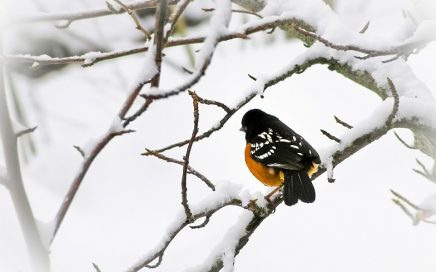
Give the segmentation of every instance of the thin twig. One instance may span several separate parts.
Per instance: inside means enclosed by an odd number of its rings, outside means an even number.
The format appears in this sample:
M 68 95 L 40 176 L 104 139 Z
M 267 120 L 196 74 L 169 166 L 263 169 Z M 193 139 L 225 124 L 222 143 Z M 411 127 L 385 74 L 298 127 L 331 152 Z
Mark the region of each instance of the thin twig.
M 131 9 L 125 4 L 120 0 L 112 0 L 114 1 L 121 6 L 126 13 L 131 17 L 135 24 L 135 28 L 140 31 L 142 32 L 146 39 L 147 40 L 149 40 L 151 37 L 148 31 L 143 27 L 139 21 L 138 17 L 136 16 L 135 11 Z
M 322 129 L 320 129 L 321 133 L 331 140 L 336 141 L 334 142 L 340 143 L 341 141 L 341 140 L 328 132 Z
M 166 0 L 160 0 L 160 4 L 158 6 L 156 10 L 155 21 L 155 31 L 154 38 L 153 42 L 155 47 L 156 47 L 155 62 L 158 72 L 151 80 L 151 87 L 159 87 L 160 79 L 160 75 L 162 59 L 162 51 L 164 47 L 164 28 L 167 17 L 168 5 Z
M 414 221 L 415 219 L 415 217 L 402 202 L 398 199 L 393 198 L 392 201 L 401 208 L 401 209 L 408 217 Z
M 394 131 L 394 134 L 399 141 L 405 146 L 410 149 L 414 149 L 412 150 L 418 149 L 415 145 L 411 145 L 406 142 L 398 135 L 396 131 Z
M 235 13 L 239 13 L 252 15 L 258 17 L 258 18 L 262 18 L 264 17 L 254 12 L 246 10 L 234 9 L 232 9 L 231 12 Z M 216 9 L 212 8 L 202 8 L 203 11 L 208 12 L 212 12 Z
M 213 214 L 207 214 L 205 217 L 205 219 L 201 224 L 193 226 L 190 226 L 191 229 L 197 229 L 205 227 L 209 222 L 212 215 Z
M 179 18 L 188 5 L 192 0 L 182 0 L 178 2 L 175 9 L 171 15 L 168 20 L 168 22 L 171 26 L 166 33 L 164 39 L 164 43 L 166 44 L 169 38 L 172 34 L 174 31 L 177 24 L 177 22 Z
M 188 174 L 190 174 L 194 175 L 204 182 L 208 187 L 215 191 L 215 185 L 207 178 L 202 174 L 189 165 L 188 166 Z M 158 158 L 167 162 L 178 164 L 183 166 L 184 165 L 184 161 L 174 159 L 164 155 L 162 153 L 158 153 L 148 149 L 146 149 L 147 154 L 150 155 L 154 156 Z
M 359 32 L 360 34 L 364 34 L 367 30 L 369 28 L 370 22 L 369 20 Z
M 423 163 L 418 159 L 416 159 L 416 161 L 420 167 L 421 167 L 423 171 L 427 176 L 431 176 L 430 172 L 429 172 Z
M 84 160 L 86 157 L 85 153 L 82 148 L 76 145 L 74 145 L 73 148 L 75 148 L 79 153 L 82 157 Z
M 192 213 L 190 209 L 188 204 L 187 193 L 187 174 L 189 162 L 189 158 L 192 147 L 196 136 L 198 132 L 199 115 L 198 104 L 198 98 L 195 93 L 196 92 L 191 92 L 190 94 L 192 98 L 193 102 L 194 114 L 194 126 L 191 138 L 188 144 L 187 148 L 186 153 L 183 159 L 184 161 L 183 168 L 181 185 L 182 197 L 182 204 L 184 208 L 187 220 L 192 223 Z
M 24 135 L 32 133 L 39 127 L 36 126 L 34 127 L 22 130 L 16 133 L 16 137 L 18 138 Z
M 416 210 L 423 210 L 418 206 L 416 205 L 406 198 L 400 194 L 395 191 L 391 189 L 392 190 L 390 190 L 393 195 L 410 206 Z
M 219 107 L 223 109 L 226 113 L 230 113 L 231 111 L 231 109 L 226 105 L 218 101 L 206 99 L 202 98 L 197 95 L 196 94 L 199 103 L 207 105 L 214 105 Z M 190 95 L 192 95 L 192 91 L 188 91 Z
M 66 21 L 70 23 L 76 21 L 104 16 L 124 13 L 126 11 L 122 10 L 118 13 L 114 13 L 106 6 L 91 10 L 71 12 L 55 14 L 50 14 L 27 16 L 22 16 L 12 20 L 6 25 L 20 24 L 41 22 Z M 155 8 L 159 2 L 158 0 L 142 0 L 138 1 L 132 1 L 131 3 L 127 3 L 126 7 L 131 10 L 138 10 Z M 175 4 L 178 1 L 174 0 L 170 0 L 168 4 L 171 5 Z
M 336 122 L 341 125 L 349 129 L 351 129 L 354 127 L 345 122 L 335 115 L 334 117 Z
M 145 100 L 140 108 L 134 113 L 128 117 L 124 118 L 123 127 L 127 127 L 129 124 L 135 120 L 145 112 L 149 107 L 153 101 L 154 100 L 149 99 L 145 99 Z
M 399 108 L 399 98 L 398 93 L 395 87 L 395 86 L 390 78 L 387 78 L 388 84 L 392 93 L 392 95 L 394 99 L 394 103 L 393 108 L 391 113 L 388 117 L 386 121 L 387 126 L 391 126 L 396 115 L 397 115 Z

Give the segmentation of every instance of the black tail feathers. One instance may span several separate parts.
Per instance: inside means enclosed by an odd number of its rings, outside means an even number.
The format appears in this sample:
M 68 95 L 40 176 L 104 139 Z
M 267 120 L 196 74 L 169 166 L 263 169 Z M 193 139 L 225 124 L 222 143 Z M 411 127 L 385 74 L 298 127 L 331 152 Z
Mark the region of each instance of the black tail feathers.
M 314 202 L 315 198 L 315 190 L 311 180 L 305 171 L 287 171 L 285 172 L 284 193 L 284 201 L 286 205 L 291 206 L 295 204 L 300 200 L 306 203 L 310 203 Z

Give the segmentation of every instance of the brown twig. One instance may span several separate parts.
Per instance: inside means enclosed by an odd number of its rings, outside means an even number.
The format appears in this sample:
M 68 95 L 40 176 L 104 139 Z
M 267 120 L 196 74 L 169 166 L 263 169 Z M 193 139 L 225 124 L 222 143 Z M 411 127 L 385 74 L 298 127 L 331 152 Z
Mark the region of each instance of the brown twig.
M 251 11 L 245 10 L 235 9 L 230 10 L 234 13 L 238 13 L 247 14 L 255 16 L 259 18 L 263 18 L 263 16 L 262 16 L 257 13 Z M 216 9 L 212 8 L 202 8 L 203 11 L 208 12 L 212 12 Z
M 215 191 L 215 185 L 207 178 L 202 174 L 189 165 L 188 166 L 188 174 L 190 174 L 194 175 L 204 182 L 208 187 Z M 178 164 L 183 166 L 184 165 L 184 161 L 174 159 L 166 156 L 161 153 L 158 153 L 148 149 L 146 149 L 147 154 L 150 155 L 154 156 L 158 158 L 167 162 Z
M 349 129 L 351 129 L 354 127 L 345 122 L 335 115 L 334 117 L 336 122 L 341 125 Z
M 135 28 L 140 31 L 142 32 L 146 39 L 147 40 L 149 40 L 151 37 L 148 31 L 143 27 L 139 21 L 138 17 L 136 16 L 135 11 L 131 9 L 125 4 L 120 0 L 112 0 L 114 1 L 121 6 L 126 13 L 131 17 L 135 24 Z
M 399 141 L 405 146 L 410 149 L 414 149 L 412 150 L 418 149 L 415 145 L 411 145 L 406 142 L 398 135 L 396 131 L 394 131 L 394 134 Z
M 123 127 L 127 127 L 129 124 L 135 120 L 145 112 L 149 107 L 153 101 L 154 100 L 149 99 L 145 99 L 145 100 L 140 108 L 134 113 L 128 117 L 124 118 Z
M 91 10 L 72 12 L 62 13 L 56 14 L 38 15 L 22 17 L 18 17 L 9 23 L 9 25 L 30 23 L 41 22 L 65 21 L 70 23 L 76 21 L 104 16 L 124 13 L 125 11 L 123 10 L 119 12 L 115 13 L 106 6 L 104 7 Z M 131 3 L 127 3 L 126 7 L 131 10 L 138 10 L 154 8 L 158 5 L 159 1 L 157 0 L 143 0 L 141 1 L 132 1 Z M 174 5 L 177 1 L 173 0 L 169 0 L 169 5 Z
M 186 153 L 183 159 L 184 160 L 181 185 L 182 191 L 181 189 L 182 195 L 182 204 L 184 208 L 187 220 L 192 223 L 192 213 L 190 209 L 188 204 L 187 193 L 187 174 L 189 162 L 189 158 L 194 141 L 195 138 L 198 132 L 199 115 L 198 106 L 198 98 L 195 93 L 196 92 L 191 92 L 190 94 L 192 98 L 193 102 L 194 114 L 194 126 L 191 138 L 189 141 L 187 148 Z
M 188 5 L 192 0 L 182 0 L 178 2 L 175 9 L 169 18 L 168 22 L 171 26 L 165 35 L 164 42 L 166 44 L 169 38 L 172 34 L 174 31 L 178 20 L 181 15 Z
M 392 190 L 390 190 L 393 195 L 402 201 L 410 206 L 416 210 L 422 210 L 421 208 L 413 203 L 405 197 L 401 195 L 395 191 L 391 189 Z
M 328 132 L 322 129 L 320 129 L 321 133 L 331 140 L 336 141 L 334 142 L 340 143 L 341 141 L 341 140 Z
M 160 4 L 158 6 L 156 10 L 155 21 L 155 31 L 154 38 L 153 42 L 155 47 L 156 47 L 155 62 L 158 72 L 151 80 L 151 87 L 159 87 L 160 79 L 160 75 L 162 59 L 162 52 L 164 45 L 164 29 L 165 23 L 167 18 L 168 4 L 167 0 L 160 0 Z
M 397 115 L 399 108 L 399 97 L 396 89 L 395 86 L 390 78 L 387 78 L 388 84 L 390 88 L 394 101 L 393 109 L 391 113 L 388 117 L 386 121 L 387 126 L 391 126 L 396 115 Z
M 39 127 L 36 126 L 34 127 L 22 130 L 16 133 L 16 137 L 18 138 L 24 135 L 32 133 Z
M 76 145 L 74 145 L 73 148 L 75 148 L 79 153 L 82 157 L 84 160 L 86 157 L 86 155 L 82 148 Z
M 223 109 L 226 113 L 230 113 L 231 111 L 231 109 L 226 105 L 225 104 L 218 101 L 206 99 L 202 98 L 197 95 L 196 94 L 199 103 L 207 105 L 214 105 Z M 190 95 L 192 95 L 192 91 L 188 91 Z
M 401 209 L 413 222 L 415 219 L 415 217 L 408 209 L 399 199 L 393 198 L 392 201 L 401 208 Z
M 201 224 L 193 226 L 190 226 L 191 229 L 197 229 L 205 227 L 209 222 L 211 217 L 213 213 L 212 213 L 205 215 L 205 219 Z

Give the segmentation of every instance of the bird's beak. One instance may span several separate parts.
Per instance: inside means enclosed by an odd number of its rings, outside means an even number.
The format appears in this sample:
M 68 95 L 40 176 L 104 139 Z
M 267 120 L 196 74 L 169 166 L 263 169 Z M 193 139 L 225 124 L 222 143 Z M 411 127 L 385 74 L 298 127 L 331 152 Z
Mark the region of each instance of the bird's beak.
M 242 132 L 246 132 L 246 129 L 243 127 L 241 127 L 240 130 Z

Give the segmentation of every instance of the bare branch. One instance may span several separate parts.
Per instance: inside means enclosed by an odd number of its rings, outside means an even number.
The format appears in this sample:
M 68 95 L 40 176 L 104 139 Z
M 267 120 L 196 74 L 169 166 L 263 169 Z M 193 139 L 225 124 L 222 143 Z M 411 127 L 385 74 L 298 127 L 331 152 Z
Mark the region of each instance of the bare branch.
M 409 200 L 403 196 L 391 189 L 392 190 L 390 190 L 393 195 L 410 206 L 416 210 L 422 210 L 421 208 L 414 204 Z
M 410 145 L 406 142 L 398 135 L 396 131 L 394 131 L 394 134 L 399 141 L 405 146 L 410 149 L 417 149 L 417 147 L 413 145 Z
M 194 226 L 190 226 L 191 229 L 197 229 L 205 227 L 209 222 L 212 215 L 213 214 L 207 214 L 206 216 L 205 214 L 205 219 L 201 224 Z
M 120 14 L 125 12 L 125 10 L 115 13 L 106 6 L 105 7 L 92 10 L 80 11 L 66 13 L 41 15 L 36 15 L 23 17 L 19 17 L 8 24 L 20 24 L 40 22 L 65 21 L 70 22 L 87 19 L 94 18 L 116 14 Z M 158 5 L 159 1 L 155 0 L 143 0 L 139 1 L 134 1 L 125 5 L 130 10 L 137 10 L 154 8 Z M 168 4 L 173 5 L 178 1 L 170 0 Z
M 167 162 L 178 164 L 183 166 L 184 165 L 184 161 L 174 159 L 166 156 L 161 153 L 158 153 L 148 149 L 146 149 L 147 154 L 150 155 L 154 156 L 158 158 Z M 202 174 L 196 170 L 192 167 L 188 165 L 188 174 L 190 174 L 194 175 L 204 182 L 210 188 L 214 191 L 215 191 L 215 185 L 207 178 Z
M 391 126 L 395 117 L 398 112 L 399 108 L 399 97 L 396 89 L 391 79 L 389 78 L 387 78 L 388 83 L 394 99 L 394 103 L 392 112 L 391 113 L 388 117 L 386 121 L 387 126 Z
M 74 148 L 79 152 L 83 159 L 84 158 L 85 160 L 86 156 L 85 153 L 82 148 L 76 145 L 74 145 L 73 148 Z
M 39 127 L 36 126 L 34 127 L 33 127 L 26 129 L 20 131 L 16 133 L 16 137 L 18 138 L 24 135 L 32 133 Z
M 246 10 L 242 10 L 232 9 L 231 11 L 234 13 L 238 13 L 247 14 L 255 16 L 259 18 L 263 18 L 262 16 L 257 13 L 250 11 Z M 216 9 L 212 8 L 202 8 L 203 11 L 208 12 L 212 12 Z
M 162 52 L 164 45 L 164 28 L 167 17 L 167 13 L 168 7 L 167 0 L 160 0 L 160 4 L 158 6 L 156 10 L 155 21 L 155 31 L 154 38 L 153 42 L 155 47 L 156 47 L 155 62 L 158 72 L 151 80 L 151 87 L 158 87 L 160 82 L 160 75 L 162 59 Z
M 367 30 L 369 28 L 370 22 L 369 20 L 359 32 L 360 34 L 364 34 Z
M 135 24 L 135 28 L 140 31 L 142 32 L 146 39 L 147 40 L 149 40 L 151 37 L 149 33 L 146 29 L 144 29 L 140 23 L 138 18 L 135 13 L 134 10 L 131 9 L 125 4 L 119 0 L 112 0 L 114 1 L 122 7 L 125 12 L 127 12 L 130 17 L 131 17 Z
M 339 118 L 340 117 L 334 116 L 336 122 L 341 125 L 349 129 L 351 129 L 354 127 L 350 125 Z
M 341 140 L 328 132 L 322 129 L 320 129 L 321 133 L 331 140 L 336 141 L 334 142 L 340 143 L 341 141 Z
M 223 109 L 226 113 L 230 113 L 231 111 L 231 109 L 227 106 L 224 104 L 218 101 L 206 99 L 199 97 L 196 93 L 197 98 L 199 103 L 207 105 L 214 105 Z M 192 95 L 192 91 L 188 91 L 190 95 Z
M 164 42 L 166 44 L 169 38 L 172 34 L 174 31 L 178 20 L 181 15 L 188 5 L 192 0 L 180 0 L 175 9 L 169 18 L 168 22 L 171 26 L 165 35 Z
M 196 136 L 198 132 L 199 114 L 198 107 L 198 98 L 195 93 L 196 92 L 190 92 L 191 97 L 192 96 L 194 111 L 194 126 L 191 138 L 189 141 L 186 152 L 186 154 L 183 159 L 185 159 L 184 160 L 181 185 L 182 189 L 181 191 L 182 193 L 182 204 L 184 208 L 187 220 L 192 223 L 192 213 L 189 207 L 187 197 L 187 187 L 186 180 L 189 162 L 189 158 L 193 143 Z
M 145 112 L 149 107 L 153 101 L 154 100 L 149 99 L 145 99 L 144 103 L 143 104 L 135 113 L 128 117 L 124 118 L 124 120 L 123 127 L 127 127 L 129 124 L 135 120 Z
M 401 209 L 413 222 L 415 219 L 415 217 L 402 202 L 398 199 L 393 198 L 392 201 L 401 208 Z

